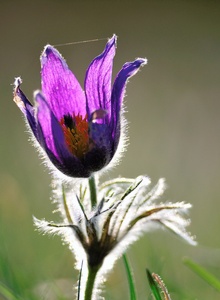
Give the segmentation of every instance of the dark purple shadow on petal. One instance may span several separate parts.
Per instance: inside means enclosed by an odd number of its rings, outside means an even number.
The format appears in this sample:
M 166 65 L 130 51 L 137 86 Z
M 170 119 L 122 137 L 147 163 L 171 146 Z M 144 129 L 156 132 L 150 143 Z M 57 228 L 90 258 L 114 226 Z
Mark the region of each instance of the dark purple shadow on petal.
M 89 174 L 100 170 L 108 164 L 110 160 L 108 151 L 105 147 L 99 148 L 97 147 L 93 149 L 86 154 L 83 160 L 83 165 L 84 163 L 85 168 Z
M 26 97 L 20 88 L 21 80 L 20 78 L 16 78 L 15 82 L 14 93 L 14 101 L 26 117 L 29 124 L 36 138 L 37 138 L 36 122 L 35 115 L 35 111 L 32 105 Z
M 63 135 L 61 127 L 53 114 L 50 109 L 47 103 L 41 94 L 39 93 L 40 92 L 36 93 L 35 98 L 37 105 L 37 118 L 39 123 L 42 130 L 42 140 L 40 140 L 40 143 L 43 147 L 44 143 L 46 146 L 53 154 L 59 161 L 60 159 L 59 151 L 57 151 L 57 145 L 55 144 L 55 140 L 58 140 L 60 144 L 62 144 L 64 148 L 64 142 L 64 135 Z M 56 130 L 52 128 L 56 126 Z
M 59 121 L 64 115 L 71 115 L 76 114 L 82 115 L 84 118 L 86 114 L 86 101 L 84 92 L 81 87 L 78 81 L 74 75 L 68 67 L 65 61 L 62 57 L 60 53 L 54 48 L 49 45 L 45 47 L 43 54 L 42 52 L 41 61 L 42 67 L 41 71 L 42 81 L 42 91 L 48 104 L 56 117 Z
M 61 171 L 62 172 L 68 176 L 78 178 L 87 178 L 91 176 L 91 170 L 88 169 L 85 165 L 81 163 L 82 162 L 75 157 L 73 156 L 70 158 L 65 158 L 63 161 L 62 168 L 60 169 Z
M 38 139 L 41 146 L 45 151 L 48 157 L 54 165 L 55 167 L 56 165 L 56 168 L 60 170 L 62 167 L 62 165 L 54 155 L 48 147 L 47 148 L 46 142 L 44 138 L 43 132 L 40 124 L 38 122 L 38 128 L 37 126 L 38 134 Z
M 108 162 L 111 160 L 114 154 L 113 151 L 113 143 L 109 126 L 106 124 L 100 124 L 92 122 L 90 125 L 90 137 L 93 141 L 95 144 L 97 148 L 102 149 L 105 154 L 105 161 Z
M 139 58 L 141 59 L 136 59 L 135 61 L 124 64 L 124 65 L 117 75 L 115 81 L 113 85 L 111 100 L 111 121 L 110 125 L 112 132 L 112 137 L 115 142 L 114 147 L 115 151 L 117 148 L 120 136 L 120 114 L 122 103 L 124 97 L 126 85 L 128 78 L 136 74 L 136 73 L 142 65 L 147 64 L 147 59 L 143 59 Z
M 114 35 L 108 42 L 103 52 L 92 61 L 86 73 L 84 86 L 85 84 L 86 102 L 88 118 L 90 119 L 91 114 L 98 109 L 102 109 L 107 111 L 106 120 L 110 120 L 111 116 L 111 105 L 110 101 L 111 97 L 111 79 L 112 75 L 113 59 L 115 54 L 116 44 L 116 36 Z

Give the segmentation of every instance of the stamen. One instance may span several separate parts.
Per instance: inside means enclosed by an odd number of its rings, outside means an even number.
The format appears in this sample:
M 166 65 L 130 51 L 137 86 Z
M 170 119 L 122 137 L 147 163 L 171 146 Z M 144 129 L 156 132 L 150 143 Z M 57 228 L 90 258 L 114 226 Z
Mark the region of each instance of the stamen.
M 79 158 L 81 158 L 88 152 L 90 144 L 89 133 L 88 134 L 89 129 L 89 125 L 87 116 L 84 117 L 84 118 L 80 115 L 73 116 L 71 117 L 70 115 L 66 115 L 61 119 L 60 123 L 62 127 L 64 134 L 66 143 L 70 152 Z

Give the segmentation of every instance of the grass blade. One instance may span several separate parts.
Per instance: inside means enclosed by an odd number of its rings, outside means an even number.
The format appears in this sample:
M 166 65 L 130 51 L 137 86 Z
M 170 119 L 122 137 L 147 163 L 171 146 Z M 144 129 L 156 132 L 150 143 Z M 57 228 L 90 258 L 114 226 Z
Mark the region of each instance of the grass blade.
M 79 274 L 78 285 L 77 300 L 81 299 L 80 298 L 80 294 L 81 280 L 82 274 L 83 262 L 82 260 L 80 272 Z
M 188 258 L 185 258 L 183 261 L 186 266 L 188 267 L 201 278 L 218 291 L 220 292 L 220 280 L 213 275 L 204 268 L 199 265 Z
M 136 296 L 135 288 L 134 283 L 132 272 L 127 258 L 125 254 L 123 255 L 123 259 L 127 275 L 129 286 L 130 296 L 130 300 L 135 300 L 137 299 Z
M 156 300 L 162 300 L 161 296 L 160 291 L 156 283 L 149 270 L 147 268 L 146 271 L 148 279 L 149 285 L 150 285 L 151 291 L 154 296 Z

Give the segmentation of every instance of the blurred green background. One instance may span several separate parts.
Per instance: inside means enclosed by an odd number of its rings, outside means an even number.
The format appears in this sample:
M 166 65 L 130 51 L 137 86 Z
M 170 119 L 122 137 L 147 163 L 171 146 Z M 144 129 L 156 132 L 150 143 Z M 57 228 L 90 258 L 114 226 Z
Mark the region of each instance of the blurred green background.
M 50 201 L 50 177 L 33 147 L 28 141 L 28 135 L 20 112 L 12 100 L 12 84 L 15 76 L 21 76 L 23 80 L 22 88 L 32 101 L 33 91 L 40 88 L 40 71 L 39 56 L 45 44 L 57 44 L 98 38 L 111 37 L 114 32 L 119 36 L 114 68 L 114 75 L 119 70 L 124 62 L 132 60 L 136 57 L 148 57 L 149 63 L 130 82 L 127 89 L 126 105 L 129 124 L 130 145 L 121 164 L 106 176 L 107 179 L 120 175 L 133 178 L 141 174 L 148 174 L 154 183 L 161 177 L 166 177 L 168 188 L 164 199 L 176 201 L 188 201 L 194 205 L 190 213 L 192 221 L 190 231 L 197 236 L 199 245 L 195 247 L 189 246 L 166 231 L 156 231 L 148 234 L 130 248 L 128 254 L 134 270 L 139 299 L 146 299 L 150 294 L 145 275 L 145 267 L 160 274 L 167 285 L 173 299 L 219 299 L 219 294 L 200 279 L 182 264 L 182 258 L 188 255 L 220 278 L 220 239 L 219 235 L 220 219 L 220 140 L 219 136 L 220 126 L 220 1 L 66 1 L 57 0 L 31 1 L 4 1 L 0 0 L 0 89 L 1 97 L 0 120 L 1 124 L 0 169 L 0 281 L 20 293 L 24 299 L 31 299 L 31 294 L 35 293 L 37 299 L 62 299 L 58 296 L 64 294 L 64 299 L 72 299 L 72 282 L 76 283 L 78 274 L 73 269 L 74 259 L 66 246 L 62 246 L 59 238 L 49 238 L 34 231 L 32 216 L 53 220 L 57 218 L 51 213 L 55 208 Z M 82 84 L 86 68 L 91 60 L 103 50 L 106 41 L 99 42 L 59 47 L 59 49 Z M 128 297 L 127 281 L 122 261 L 118 261 L 106 285 L 105 298 L 115 300 Z M 41 292 L 45 285 L 47 292 Z

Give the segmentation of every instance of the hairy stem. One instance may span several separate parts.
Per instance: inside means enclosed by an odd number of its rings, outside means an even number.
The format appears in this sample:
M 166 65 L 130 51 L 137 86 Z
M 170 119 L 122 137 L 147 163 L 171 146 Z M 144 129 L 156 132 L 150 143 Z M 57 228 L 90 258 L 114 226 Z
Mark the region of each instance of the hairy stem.
M 90 194 L 91 204 L 92 208 L 96 206 L 97 204 L 97 195 L 96 186 L 95 177 L 93 174 L 89 179 L 89 184 Z
M 99 269 L 99 267 L 88 267 L 88 275 L 86 284 L 85 295 L 84 300 L 91 300 L 92 298 L 94 286 L 96 276 Z

